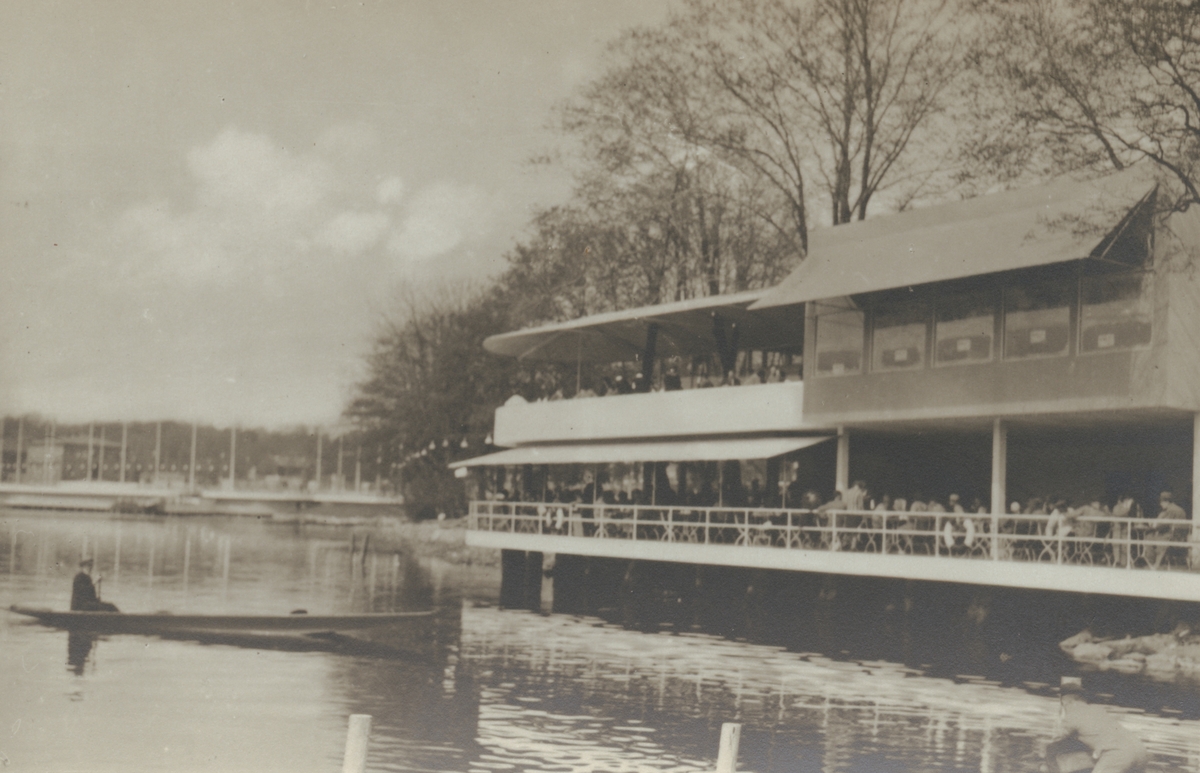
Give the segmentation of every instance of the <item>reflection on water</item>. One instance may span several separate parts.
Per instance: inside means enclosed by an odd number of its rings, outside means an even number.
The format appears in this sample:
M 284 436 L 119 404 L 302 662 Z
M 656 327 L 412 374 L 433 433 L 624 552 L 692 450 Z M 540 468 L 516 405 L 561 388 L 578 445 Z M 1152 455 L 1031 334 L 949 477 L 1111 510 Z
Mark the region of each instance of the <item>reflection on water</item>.
M 67 608 L 72 575 L 81 556 L 94 556 L 102 594 L 128 612 L 164 610 L 216 613 L 283 613 L 302 607 L 315 614 L 435 608 L 434 617 L 359 636 L 307 637 L 208 636 L 173 639 L 131 636 L 79 637 L 0 615 L 0 758 L 21 770 L 337 770 L 349 713 L 374 715 L 368 769 L 400 771 L 711 771 L 722 721 L 744 723 L 739 771 L 981 771 L 1037 770 L 1041 748 L 1054 734 L 1058 706 L 1047 690 L 1012 679 L 956 678 L 885 658 L 848 661 L 837 638 L 801 640 L 808 652 L 703 634 L 640 631 L 589 617 L 497 610 L 495 575 L 420 561 L 379 528 L 368 542 L 365 529 L 282 526 L 246 519 L 134 519 L 0 512 L 0 603 Z M 1169 688 L 1098 674 L 1093 682 L 1113 691 L 1156 690 L 1150 698 L 1112 707 L 1152 747 L 1155 770 L 1200 768 L 1200 725 L 1195 686 Z M 629 619 L 629 624 L 652 630 L 646 619 Z
M 480 743 L 518 769 L 540 769 L 547 726 L 554 728 L 559 769 L 587 769 L 587 759 L 596 754 L 619 756 L 630 748 L 641 751 L 669 739 L 672 747 L 715 753 L 713 728 L 723 720 L 744 722 L 739 769 L 760 771 L 999 770 L 1037 769 L 1041 747 L 1054 731 L 1059 708 L 1054 698 L 980 679 L 955 680 L 926 677 L 916 670 L 885 662 L 848 662 L 702 635 L 634 632 L 593 619 L 550 616 L 467 606 L 463 612 L 462 655 L 481 682 Z M 1200 762 L 1200 722 L 1125 713 L 1120 720 L 1141 736 L 1156 755 L 1156 770 Z M 660 749 L 651 754 L 668 769 L 700 769 Z

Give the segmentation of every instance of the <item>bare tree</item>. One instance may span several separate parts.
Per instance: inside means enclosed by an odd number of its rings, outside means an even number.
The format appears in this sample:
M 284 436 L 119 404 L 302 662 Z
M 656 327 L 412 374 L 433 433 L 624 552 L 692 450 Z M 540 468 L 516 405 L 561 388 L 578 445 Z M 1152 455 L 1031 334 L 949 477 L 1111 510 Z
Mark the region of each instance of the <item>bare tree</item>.
M 986 178 L 1014 178 L 1026 175 L 1048 176 L 1077 169 L 1119 169 L 1141 160 L 1152 161 L 1177 181 L 1176 196 L 1163 199 L 1171 208 L 1183 208 L 1200 201 L 1200 4 L 1179 0 L 1013 0 L 1004 4 L 978 3 L 983 26 L 971 61 L 983 95 L 979 104 L 976 141 L 969 148 L 972 163 L 963 168 Z
M 721 98 L 710 141 L 751 166 L 788 200 L 793 227 L 806 248 L 810 217 L 806 179 L 814 170 L 824 187 L 834 225 L 865 218 L 871 201 L 880 190 L 898 182 L 915 183 L 939 163 L 942 153 L 913 151 L 944 107 L 944 97 L 959 71 L 958 7 L 949 0 L 691 0 L 683 13 L 672 18 L 673 45 L 689 50 L 696 71 Z

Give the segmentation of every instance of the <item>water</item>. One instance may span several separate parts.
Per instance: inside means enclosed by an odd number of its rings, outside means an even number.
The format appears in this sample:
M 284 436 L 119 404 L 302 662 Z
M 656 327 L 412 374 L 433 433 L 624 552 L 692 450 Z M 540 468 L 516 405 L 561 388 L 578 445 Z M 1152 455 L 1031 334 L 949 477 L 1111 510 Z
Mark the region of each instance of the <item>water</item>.
M 128 611 L 279 612 L 303 607 L 314 614 L 435 608 L 435 618 L 377 633 L 363 644 L 280 641 L 190 641 L 128 636 L 105 636 L 69 659 L 67 634 L 0 615 L 0 767 L 34 771 L 183 770 L 338 771 L 349 713 L 369 713 L 375 717 L 367 768 L 392 771 L 712 771 L 721 721 L 743 722 L 739 770 L 753 772 L 1036 771 L 1042 746 L 1054 736 L 1058 704 L 1047 687 L 1006 671 L 953 674 L 938 666 L 861 657 L 878 647 L 811 649 L 811 644 L 777 646 L 644 621 L 632 628 L 601 619 L 497 609 L 497 574 L 422 561 L 376 534 L 364 560 L 361 529 L 300 528 L 242 519 L 113 520 L 102 516 L 0 512 L 0 603 L 66 608 L 73 574 L 81 554 L 95 555 L 102 594 Z M 1200 770 L 1200 688 L 1107 675 L 1091 680 L 1113 693 L 1111 709 L 1151 747 L 1154 770 Z M 947 638 L 946 648 L 968 646 Z

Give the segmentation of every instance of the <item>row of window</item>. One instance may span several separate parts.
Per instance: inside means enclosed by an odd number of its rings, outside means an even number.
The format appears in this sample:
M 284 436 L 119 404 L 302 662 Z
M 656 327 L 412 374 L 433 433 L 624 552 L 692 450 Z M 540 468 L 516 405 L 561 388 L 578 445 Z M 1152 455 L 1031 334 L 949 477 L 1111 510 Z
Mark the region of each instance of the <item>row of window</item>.
M 875 305 L 871 315 L 871 371 L 894 371 L 920 368 L 930 363 L 941 367 L 990 361 L 998 355 L 1007 360 L 1067 355 L 1070 349 L 1073 308 L 1079 306 L 1077 351 L 1084 353 L 1136 348 L 1151 343 L 1151 302 L 1148 274 L 1136 273 L 1012 287 L 1000 292 L 985 290 L 958 293 L 930 302 L 916 300 Z M 867 317 L 863 310 L 822 303 L 816 318 L 816 373 L 823 376 L 863 372 Z M 994 343 L 1000 329 L 1002 352 Z

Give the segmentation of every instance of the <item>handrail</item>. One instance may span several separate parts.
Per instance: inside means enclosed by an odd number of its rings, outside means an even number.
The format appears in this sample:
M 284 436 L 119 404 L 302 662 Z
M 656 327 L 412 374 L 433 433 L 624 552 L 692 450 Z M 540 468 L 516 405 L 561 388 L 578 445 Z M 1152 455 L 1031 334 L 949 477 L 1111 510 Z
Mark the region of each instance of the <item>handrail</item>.
M 481 531 L 807 550 L 839 551 L 1006 561 L 1105 566 L 1156 570 L 1184 566 L 1200 568 L 1200 534 L 1188 519 L 941 512 L 915 512 L 875 510 L 673 506 L 596 503 L 548 503 L 474 500 L 470 504 L 469 529 Z

